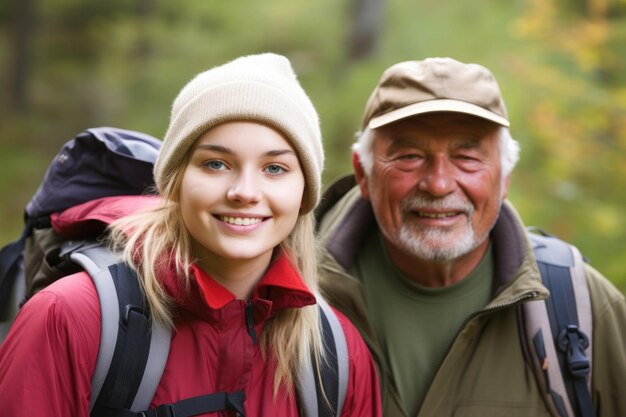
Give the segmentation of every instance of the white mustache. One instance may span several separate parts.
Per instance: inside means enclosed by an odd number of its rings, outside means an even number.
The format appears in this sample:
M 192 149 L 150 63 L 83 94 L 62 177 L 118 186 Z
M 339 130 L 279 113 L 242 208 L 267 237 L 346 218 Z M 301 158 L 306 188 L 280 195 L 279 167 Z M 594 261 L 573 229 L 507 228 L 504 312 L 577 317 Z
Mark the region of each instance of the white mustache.
M 441 198 L 433 198 L 428 196 L 417 194 L 413 194 L 404 198 L 401 202 L 400 207 L 403 212 L 411 212 L 423 210 L 434 210 L 450 212 L 462 212 L 471 215 L 474 211 L 473 205 L 463 197 L 458 195 L 451 195 Z

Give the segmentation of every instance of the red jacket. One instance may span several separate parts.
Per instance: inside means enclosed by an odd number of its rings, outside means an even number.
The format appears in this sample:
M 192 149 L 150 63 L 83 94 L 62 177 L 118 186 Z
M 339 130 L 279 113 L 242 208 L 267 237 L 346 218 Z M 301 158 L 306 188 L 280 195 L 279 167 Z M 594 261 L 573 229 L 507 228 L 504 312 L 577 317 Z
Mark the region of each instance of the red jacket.
M 315 303 L 315 299 L 285 257 L 278 257 L 258 283 L 251 301 L 238 300 L 227 290 L 198 268 L 192 267 L 192 285 L 187 293 L 180 287 L 178 278 L 173 271 L 165 272 L 160 278 L 167 291 L 177 301 L 177 311 L 169 356 L 151 407 L 213 392 L 245 390 L 246 397 L 245 405 L 247 416 L 298 416 L 295 396 L 288 397 L 281 391 L 275 400 L 273 395 L 274 361 L 270 358 L 264 361 L 258 343 L 254 344 L 246 326 L 246 307 L 252 308 L 257 336 L 262 333 L 266 320 L 285 308 L 298 308 Z M 88 275 L 80 273 L 62 279 L 42 290 L 22 308 L 6 340 L 0 347 L 0 414 L 13 417 L 50 416 L 88 417 L 92 378 L 95 367 L 100 337 L 100 313 L 97 293 Z M 355 328 L 343 315 L 337 313 L 346 336 L 349 355 L 349 382 L 342 416 L 379 416 L 381 412 L 376 371 L 368 350 Z

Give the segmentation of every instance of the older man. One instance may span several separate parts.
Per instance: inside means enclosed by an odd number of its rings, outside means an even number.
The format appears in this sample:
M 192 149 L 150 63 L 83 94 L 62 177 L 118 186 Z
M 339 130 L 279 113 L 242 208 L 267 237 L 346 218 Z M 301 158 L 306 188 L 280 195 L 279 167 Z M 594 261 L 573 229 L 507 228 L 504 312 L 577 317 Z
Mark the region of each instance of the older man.
M 523 303 L 545 299 L 549 294 L 543 284 L 523 223 L 506 198 L 513 169 L 518 159 L 519 144 L 511 138 L 506 108 L 496 80 L 486 68 L 446 58 L 398 63 L 385 71 L 366 105 L 361 134 L 353 150 L 354 177 L 345 178 L 330 187 L 318 212 L 324 251 L 320 269 L 322 289 L 333 304 L 358 325 L 379 366 L 386 416 L 559 416 L 559 400 L 551 399 L 525 359 L 524 350 L 520 341 L 520 307 Z M 585 265 L 594 322 L 591 390 L 596 416 L 626 416 L 626 396 L 618 394 L 618 381 L 626 381 L 626 302 L 623 295 L 595 270 Z

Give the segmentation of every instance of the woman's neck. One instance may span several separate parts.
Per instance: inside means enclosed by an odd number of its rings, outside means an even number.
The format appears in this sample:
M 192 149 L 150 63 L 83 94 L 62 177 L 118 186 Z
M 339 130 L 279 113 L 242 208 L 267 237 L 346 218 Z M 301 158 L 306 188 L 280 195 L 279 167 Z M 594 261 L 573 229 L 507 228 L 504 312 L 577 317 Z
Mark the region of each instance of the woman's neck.
M 264 275 L 271 261 L 271 252 L 269 256 L 257 258 L 251 260 L 212 258 L 206 258 L 199 260 L 198 265 L 213 279 L 236 296 L 237 299 L 246 300 L 250 298 L 258 282 Z

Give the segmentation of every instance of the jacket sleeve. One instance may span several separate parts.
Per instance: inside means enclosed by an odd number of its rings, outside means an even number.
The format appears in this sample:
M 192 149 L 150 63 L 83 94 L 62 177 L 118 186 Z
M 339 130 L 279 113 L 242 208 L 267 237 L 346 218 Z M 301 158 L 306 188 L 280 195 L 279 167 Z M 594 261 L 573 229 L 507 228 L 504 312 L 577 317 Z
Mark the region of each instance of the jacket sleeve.
M 50 416 L 88 417 L 92 375 L 94 370 L 99 341 L 99 312 L 97 297 L 93 288 L 89 291 L 86 284 L 82 286 L 70 286 L 70 291 L 64 290 L 66 278 L 43 290 L 26 303 L 19 313 L 6 339 L 0 347 L 0 414 L 15 417 Z M 89 304 L 86 310 L 78 309 Z
M 593 402 L 597 410 L 596 417 L 626 416 L 626 398 L 623 394 L 623 384 L 626 378 L 626 300 L 623 294 L 618 290 L 605 278 L 590 267 L 588 277 L 592 306 L 593 317 L 592 370 L 592 384 Z
M 366 345 L 357 330 L 345 316 L 336 310 L 334 310 L 340 322 L 345 334 L 348 349 L 349 361 L 349 378 L 345 401 L 341 416 L 344 417 L 377 417 L 382 416 L 379 383 L 375 364 Z

